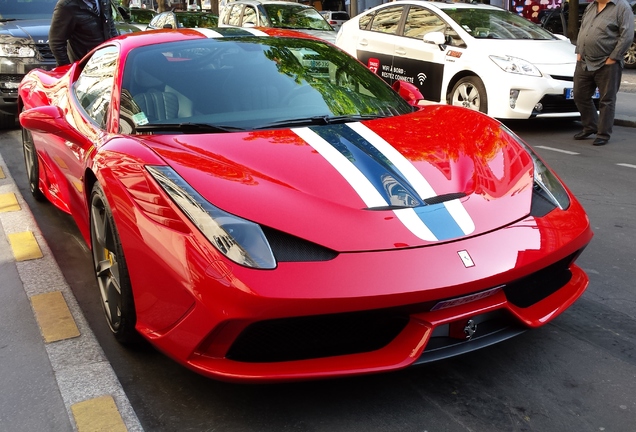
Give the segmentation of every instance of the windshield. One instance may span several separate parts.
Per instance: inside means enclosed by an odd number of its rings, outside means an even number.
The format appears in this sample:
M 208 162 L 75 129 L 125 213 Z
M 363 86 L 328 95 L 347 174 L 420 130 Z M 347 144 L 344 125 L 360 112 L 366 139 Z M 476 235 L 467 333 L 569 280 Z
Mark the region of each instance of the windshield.
M 51 18 L 57 0 L 5 0 L 0 2 L 0 20 L 21 19 L 19 20 L 30 19 L 40 19 Z
M 512 40 L 519 39 L 548 40 L 555 39 L 552 34 L 539 26 L 522 17 L 506 11 L 477 9 L 444 9 L 444 12 L 447 14 L 466 31 L 474 37 L 480 39 L 488 38 L 493 39 L 508 39 Z
M 279 28 L 294 29 L 326 30 L 331 31 L 334 30 L 317 11 L 313 8 L 300 5 L 271 4 L 264 5 L 271 27 Z
M 133 50 L 126 61 L 122 84 L 120 126 L 122 132 L 134 131 L 139 126 L 168 124 L 185 125 L 188 132 L 206 132 L 206 124 L 222 131 L 265 129 L 349 121 L 405 114 L 414 110 L 376 75 L 345 53 L 321 41 L 305 39 L 245 37 L 241 38 L 204 39 L 153 45 Z
M 190 13 L 187 12 L 183 13 L 176 12 L 177 19 L 180 27 L 191 28 L 213 28 L 217 27 L 218 21 L 218 17 L 215 15 L 203 13 L 196 13 L 198 12 Z

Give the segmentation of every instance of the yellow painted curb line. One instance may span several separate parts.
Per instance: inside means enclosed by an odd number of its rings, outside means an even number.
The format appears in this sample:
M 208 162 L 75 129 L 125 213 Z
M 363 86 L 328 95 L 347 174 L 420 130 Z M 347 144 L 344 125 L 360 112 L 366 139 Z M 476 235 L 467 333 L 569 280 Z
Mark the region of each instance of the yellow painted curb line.
M 21 208 L 14 193 L 5 193 L 0 195 L 0 212 L 10 212 L 17 211 L 21 210 Z
M 19 233 L 7 234 L 7 237 L 11 246 L 15 259 L 19 262 L 29 260 L 38 259 L 44 257 L 32 232 L 27 231 Z
M 30 298 L 35 315 L 45 342 L 48 343 L 72 338 L 80 336 L 80 333 L 64 298 L 60 291 L 53 292 L 35 295 Z
M 123 421 L 112 396 L 106 395 L 74 404 L 71 408 L 79 432 L 126 432 L 127 429 Z
M 0 179 L 5 179 L 6 177 L 2 168 L 1 166 L 0 168 Z

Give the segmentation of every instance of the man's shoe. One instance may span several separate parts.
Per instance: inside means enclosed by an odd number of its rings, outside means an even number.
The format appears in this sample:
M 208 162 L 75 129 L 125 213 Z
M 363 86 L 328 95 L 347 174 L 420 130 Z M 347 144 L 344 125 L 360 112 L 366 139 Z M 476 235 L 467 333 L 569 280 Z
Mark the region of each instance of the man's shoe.
M 593 145 L 596 146 L 602 146 L 607 144 L 609 140 L 609 139 L 600 138 L 596 138 L 593 142 Z
M 582 131 L 575 134 L 574 137 L 575 140 L 581 140 L 585 139 L 594 134 L 596 134 L 596 132 L 590 132 Z

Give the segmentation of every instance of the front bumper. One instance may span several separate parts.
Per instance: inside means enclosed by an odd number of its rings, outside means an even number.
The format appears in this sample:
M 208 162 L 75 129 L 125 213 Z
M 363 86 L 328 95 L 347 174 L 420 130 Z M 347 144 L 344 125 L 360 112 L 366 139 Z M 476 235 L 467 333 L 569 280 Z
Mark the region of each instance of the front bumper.
M 573 261 L 592 238 L 588 220 L 579 204 L 574 200 L 568 211 L 555 210 L 541 218 L 529 217 L 502 229 L 484 235 L 431 247 L 360 253 L 341 254 L 329 261 L 280 263 L 276 270 L 266 271 L 249 269 L 230 263 L 215 252 L 197 232 L 187 235 L 167 230 L 161 242 L 154 242 L 150 248 L 146 239 L 156 237 L 156 224 L 144 222 L 141 214 L 136 215 L 134 224 L 118 224 L 131 274 L 138 317 L 137 329 L 159 349 L 180 363 L 206 376 L 222 380 L 264 382 L 301 380 L 364 374 L 393 370 L 474 350 L 547 323 L 568 308 L 587 289 L 588 277 Z M 471 340 L 462 339 L 461 330 L 470 320 L 478 326 Z M 476 264 L 472 267 L 465 267 L 457 251 L 468 251 Z M 451 306 L 436 310 L 435 305 L 450 299 Z M 558 282 L 546 290 L 541 287 L 552 278 Z M 474 294 L 494 289 L 490 295 Z M 461 298 L 474 295 L 470 302 Z

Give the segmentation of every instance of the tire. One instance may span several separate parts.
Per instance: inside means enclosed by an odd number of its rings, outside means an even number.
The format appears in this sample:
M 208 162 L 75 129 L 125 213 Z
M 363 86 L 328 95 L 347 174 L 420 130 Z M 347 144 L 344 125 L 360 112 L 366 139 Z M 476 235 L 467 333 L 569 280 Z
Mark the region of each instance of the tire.
M 90 227 L 93 267 L 94 268 L 103 310 L 107 323 L 117 341 L 124 345 L 131 346 L 137 346 L 141 340 L 139 333 L 135 330 L 136 318 L 132 289 L 123 250 L 110 208 L 102 188 L 99 183 L 95 183 L 91 193 L 90 204 Z
M 17 123 L 17 119 L 15 115 L 8 114 L 4 113 L 0 113 L 0 129 L 4 130 L 5 129 L 10 129 L 15 128 Z
M 30 192 L 36 201 L 43 202 L 47 201 L 46 196 L 39 190 L 39 178 L 40 176 L 39 163 L 31 132 L 23 128 L 22 131 L 22 138 L 25 167 L 29 185 Z
M 624 57 L 624 62 L 625 68 L 630 69 L 635 69 L 636 67 L 636 35 L 635 38 L 627 52 Z
M 458 81 L 453 88 L 448 103 L 455 106 L 461 106 L 487 114 L 488 112 L 488 103 L 486 90 L 482 81 L 477 76 L 467 76 Z

